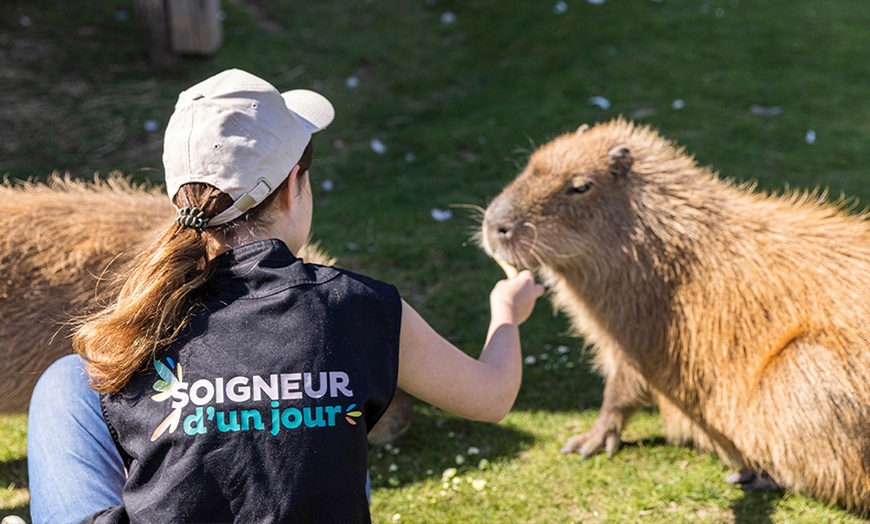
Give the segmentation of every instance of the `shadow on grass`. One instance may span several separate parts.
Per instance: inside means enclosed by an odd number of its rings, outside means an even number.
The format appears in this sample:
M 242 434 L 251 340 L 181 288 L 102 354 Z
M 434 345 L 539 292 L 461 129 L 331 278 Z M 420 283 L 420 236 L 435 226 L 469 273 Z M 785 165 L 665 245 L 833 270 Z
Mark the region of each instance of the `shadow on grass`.
M 25 489 L 28 487 L 27 478 L 27 461 L 26 457 L 22 457 L 0 462 L 0 487 L 16 489 Z M 29 504 L 25 503 L 15 507 L 9 508 L 0 508 L 0 519 L 11 515 L 22 517 L 28 522 L 30 513 Z
M 535 442 L 533 434 L 503 425 L 491 424 L 460 419 L 435 408 L 423 406 L 418 402 L 415 406 L 414 420 L 408 432 L 392 444 L 369 448 L 369 462 L 373 488 L 398 487 L 430 479 L 439 479 L 447 468 L 457 468 L 460 475 L 465 471 L 477 470 L 484 459 L 491 462 L 507 457 L 516 457 Z
M 768 524 L 772 523 L 771 514 L 774 512 L 777 501 L 782 498 L 783 493 L 775 491 L 746 491 L 741 498 L 732 504 L 732 509 L 736 524 Z
M 679 447 L 668 442 L 664 436 L 657 435 L 659 436 L 655 436 L 629 441 L 622 441 L 620 445 L 620 450 L 653 448 L 660 447 Z
M 0 486 L 4 487 L 21 488 L 27 488 L 27 461 L 26 457 L 21 457 L 10 460 L 0 461 Z

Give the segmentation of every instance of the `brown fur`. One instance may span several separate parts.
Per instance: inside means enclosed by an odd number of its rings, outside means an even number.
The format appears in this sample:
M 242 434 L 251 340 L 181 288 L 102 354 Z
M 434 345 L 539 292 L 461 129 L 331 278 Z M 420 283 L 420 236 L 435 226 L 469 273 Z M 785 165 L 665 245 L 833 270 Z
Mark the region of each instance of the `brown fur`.
M 119 270 L 171 223 L 176 213 L 162 189 L 136 185 L 115 173 L 107 179 L 89 183 L 53 176 L 48 184 L 21 183 L 0 185 L 0 332 L 0 412 L 19 412 L 27 408 L 33 387 L 41 373 L 56 359 L 72 352 L 67 321 L 74 315 L 80 314 L 98 299 L 105 302 L 109 297 L 105 286 L 98 287 L 98 279 L 107 273 Z M 377 443 L 388 442 L 403 433 L 410 424 L 413 405 L 400 389 L 396 406 L 391 406 L 376 428 Z M 298 256 L 312 263 L 331 264 L 335 261 L 315 244 L 306 244 Z
M 601 414 L 591 431 L 571 438 L 563 451 L 589 455 L 603 448 L 613 452 L 627 418 L 651 397 L 658 401 L 670 438 L 717 451 L 729 463 L 768 474 L 781 485 L 864 514 L 870 513 L 870 222 L 867 214 L 852 214 L 847 202 L 827 203 L 825 194 L 801 192 L 770 195 L 719 177 L 652 130 L 620 119 L 564 135 L 537 149 L 522 174 L 493 201 L 486 212 L 482 231 L 485 248 L 493 255 L 522 267 L 536 268 L 552 288 L 554 303 L 568 314 L 577 332 L 591 344 L 606 385 Z

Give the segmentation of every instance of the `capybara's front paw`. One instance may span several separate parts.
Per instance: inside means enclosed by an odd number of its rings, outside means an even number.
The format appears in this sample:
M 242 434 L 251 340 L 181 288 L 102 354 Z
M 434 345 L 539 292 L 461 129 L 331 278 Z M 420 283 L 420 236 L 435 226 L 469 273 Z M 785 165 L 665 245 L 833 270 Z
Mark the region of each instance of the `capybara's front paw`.
M 620 443 L 620 432 L 613 428 L 608 428 L 600 424 L 596 423 L 589 431 L 570 437 L 561 450 L 562 454 L 575 453 L 579 453 L 584 459 L 605 450 L 608 456 L 612 456 L 618 448 Z

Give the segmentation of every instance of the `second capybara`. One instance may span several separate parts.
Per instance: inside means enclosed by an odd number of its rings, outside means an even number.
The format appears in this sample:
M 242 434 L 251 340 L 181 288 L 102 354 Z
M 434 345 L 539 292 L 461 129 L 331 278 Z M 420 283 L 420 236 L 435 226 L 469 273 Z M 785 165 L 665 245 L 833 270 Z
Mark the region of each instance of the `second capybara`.
M 113 292 L 105 283 L 98 285 L 100 279 L 118 271 L 174 220 L 177 213 L 162 189 L 135 184 L 118 173 L 89 183 L 54 175 L 48 183 L 5 183 L 0 186 L 0 362 L 0 412 L 19 412 L 27 409 L 32 389 L 40 375 L 55 359 L 72 352 L 69 336 L 69 320 L 76 315 L 80 315 L 98 300 L 110 300 Z M 393 403 L 369 435 L 371 443 L 381 444 L 391 441 L 408 429 L 413 413 L 412 398 L 399 389 Z M 298 255 L 310 263 L 331 264 L 335 261 L 315 244 L 307 243 Z
M 745 470 L 731 480 L 751 485 L 767 478 L 777 484 L 867 516 L 870 511 L 870 220 L 846 200 L 830 202 L 822 191 L 765 193 L 748 184 L 737 184 L 698 164 L 684 150 L 649 128 L 619 119 L 562 135 L 537 149 L 520 175 L 492 201 L 485 213 L 481 234 L 484 247 L 493 256 L 521 267 L 536 269 L 551 288 L 554 301 L 591 346 L 598 369 L 606 380 L 600 416 L 590 431 L 570 438 L 562 451 L 589 454 L 616 448 L 623 425 L 651 397 L 658 402 L 669 434 L 677 439 L 691 438 L 701 448 L 715 450 L 726 462 Z

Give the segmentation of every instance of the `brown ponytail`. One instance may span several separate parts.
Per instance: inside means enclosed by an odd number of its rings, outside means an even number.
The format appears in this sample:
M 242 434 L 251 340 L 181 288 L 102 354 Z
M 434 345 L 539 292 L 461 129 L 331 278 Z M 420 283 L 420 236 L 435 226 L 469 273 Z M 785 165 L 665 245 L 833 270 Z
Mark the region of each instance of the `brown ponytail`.
M 83 319 L 73 334 L 73 348 L 83 358 L 93 387 L 99 392 L 116 392 L 123 388 L 137 371 L 154 358 L 157 350 L 172 342 L 184 327 L 192 304 L 190 294 L 210 277 L 214 269 L 213 259 L 208 258 L 207 238 L 200 230 L 173 224 L 160 238 L 134 260 L 128 271 L 120 276 L 120 290 L 117 300 L 104 309 Z M 209 218 L 232 204 L 232 198 L 213 187 L 205 184 L 187 184 L 180 189 L 176 197 L 176 205 L 200 208 Z
M 209 235 L 198 229 L 173 224 L 159 239 L 135 259 L 127 271 L 119 276 L 115 289 L 121 288 L 116 300 L 104 309 L 83 318 L 74 331 L 72 339 L 74 350 L 84 359 L 92 387 L 99 392 L 117 392 L 124 388 L 135 373 L 154 360 L 159 351 L 172 343 L 186 326 L 190 311 L 195 304 L 191 298 L 194 291 L 210 278 L 215 269 L 214 254 L 209 252 Z M 182 186 L 174 198 L 176 207 L 196 207 L 205 212 L 205 217 L 213 217 L 233 204 L 232 198 L 209 184 L 190 183 Z M 267 220 L 267 212 L 277 194 L 286 189 L 287 179 L 265 200 L 245 215 L 229 223 L 207 230 L 220 238 L 231 238 L 234 231 L 241 227 L 255 229 Z M 300 161 L 300 175 L 305 176 L 311 162 L 312 154 L 310 143 Z

